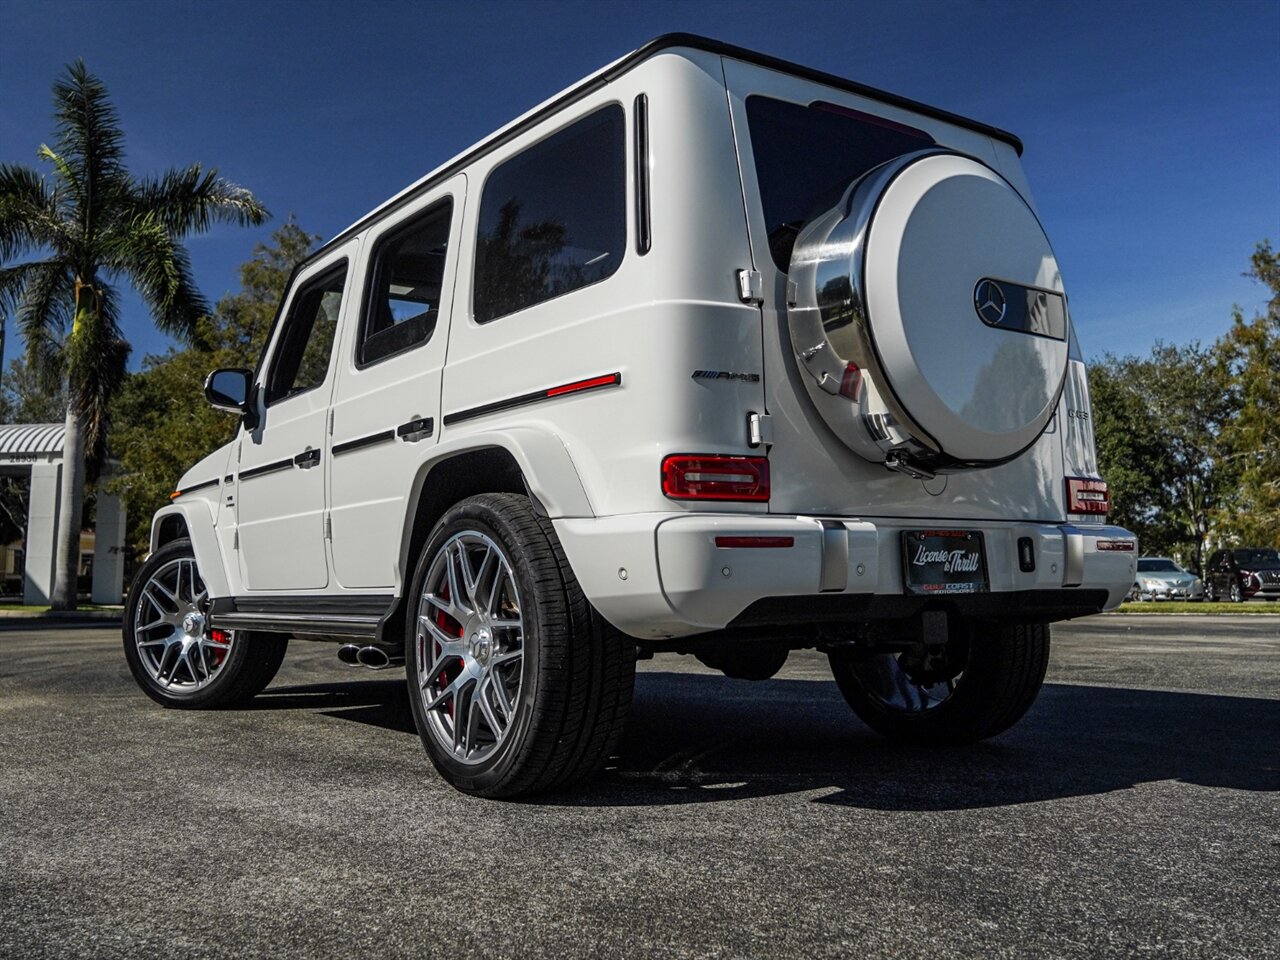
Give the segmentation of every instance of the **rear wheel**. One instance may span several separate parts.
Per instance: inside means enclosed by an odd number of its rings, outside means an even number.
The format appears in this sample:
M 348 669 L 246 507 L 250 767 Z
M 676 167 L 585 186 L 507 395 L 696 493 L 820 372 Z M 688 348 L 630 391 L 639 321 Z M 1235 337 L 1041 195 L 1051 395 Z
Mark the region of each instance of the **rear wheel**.
M 603 764 L 620 737 L 630 707 L 635 669 L 635 643 L 608 626 L 585 601 L 549 521 L 535 514 L 527 497 L 509 494 L 483 494 L 457 503 L 438 523 L 421 554 L 414 577 L 406 664 L 410 698 L 418 732 L 437 770 L 459 790 L 483 796 L 508 797 L 566 786 L 590 776 Z
M 896 740 L 924 744 L 956 744 L 973 742 L 995 736 L 1012 726 L 1032 705 L 1042 684 L 1049 657 L 1049 630 L 1045 624 L 1023 625 L 993 623 L 971 625 L 965 636 L 951 638 L 944 653 L 923 656 L 918 653 L 831 653 L 832 671 L 841 692 L 857 716 L 876 732 Z
M 169 543 L 152 554 L 139 571 L 130 590 L 123 622 L 123 637 L 126 660 L 137 683 L 148 696 L 165 706 L 192 709 L 220 707 L 248 700 L 265 688 L 277 672 L 287 650 L 287 636 L 212 629 L 208 622 L 209 600 L 189 539 Z

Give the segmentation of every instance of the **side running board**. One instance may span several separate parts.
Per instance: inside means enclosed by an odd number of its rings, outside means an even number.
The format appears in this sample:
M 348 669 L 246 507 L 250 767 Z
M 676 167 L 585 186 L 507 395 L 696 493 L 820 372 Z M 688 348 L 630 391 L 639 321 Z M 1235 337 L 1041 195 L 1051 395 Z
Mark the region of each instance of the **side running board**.
M 317 596 L 236 597 L 215 599 L 211 602 L 209 626 L 222 629 L 256 630 L 301 635 L 337 636 L 360 638 L 379 638 L 381 624 L 396 606 L 393 594 L 351 597 Z

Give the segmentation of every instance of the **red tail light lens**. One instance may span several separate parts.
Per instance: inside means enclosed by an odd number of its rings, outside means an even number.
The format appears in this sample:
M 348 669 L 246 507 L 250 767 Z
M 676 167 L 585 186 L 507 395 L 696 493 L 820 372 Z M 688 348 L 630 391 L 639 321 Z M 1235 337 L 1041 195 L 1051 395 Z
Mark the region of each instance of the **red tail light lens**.
M 856 402 L 858 398 L 858 392 L 861 385 L 861 370 L 854 362 L 849 362 L 842 377 L 842 381 L 839 391 L 840 395 L 852 401 Z
M 757 502 L 768 501 L 770 494 L 769 466 L 767 458 L 708 455 L 669 455 L 662 462 L 662 488 L 664 495 L 672 499 L 691 500 L 724 500 Z
M 1091 514 L 1106 515 L 1109 511 L 1109 493 L 1107 483 L 1103 480 L 1070 477 L 1066 479 L 1067 491 L 1067 512 L 1074 514 Z

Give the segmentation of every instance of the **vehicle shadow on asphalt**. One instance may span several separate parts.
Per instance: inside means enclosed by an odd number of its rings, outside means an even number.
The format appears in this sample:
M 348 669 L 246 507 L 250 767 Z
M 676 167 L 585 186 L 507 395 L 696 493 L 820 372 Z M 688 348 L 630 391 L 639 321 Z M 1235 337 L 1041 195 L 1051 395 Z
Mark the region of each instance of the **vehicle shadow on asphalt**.
M 830 681 L 774 679 L 760 684 L 701 674 L 646 672 L 637 675 L 635 704 L 626 737 L 602 778 L 562 795 L 540 796 L 529 802 L 554 805 L 593 806 L 699 803 L 829 789 L 814 802 L 880 810 L 933 811 L 992 807 L 1111 792 L 1163 780 L 1252 791 L 1280 791 L 1280 700 L 1049 683 L 1023 722 L 993 741 L 962 748 L 933 749 L 892 744 L 869 732 L 853 716 Z M 318 709 L 326 715 L 416 735 L 402 679 L 272 688 L 254 701 L 253 709 Z

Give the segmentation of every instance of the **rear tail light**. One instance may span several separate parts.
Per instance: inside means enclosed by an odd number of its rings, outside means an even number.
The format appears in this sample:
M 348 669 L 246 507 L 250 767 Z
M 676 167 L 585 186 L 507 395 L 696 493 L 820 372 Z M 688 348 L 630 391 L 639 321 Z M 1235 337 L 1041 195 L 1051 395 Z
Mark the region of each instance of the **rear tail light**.
M 662 462 L 662 488 L 664 495 L 672 499 L 691 500 L 722 500 L 759 502 L 768 501 L 770 494 L 769 467 L 767 458 L 709 455 L 669 455 Z
M 1109 495 L 1107 483 L 1103 480 L 1071 477 L 1066 479 L 1067 493 L 1067 512 L 1074 514 L 1091 514 L 1106 515 L 1109 511 Z

